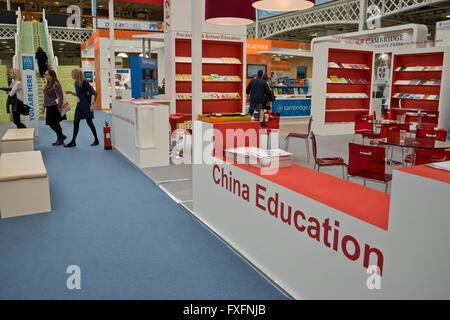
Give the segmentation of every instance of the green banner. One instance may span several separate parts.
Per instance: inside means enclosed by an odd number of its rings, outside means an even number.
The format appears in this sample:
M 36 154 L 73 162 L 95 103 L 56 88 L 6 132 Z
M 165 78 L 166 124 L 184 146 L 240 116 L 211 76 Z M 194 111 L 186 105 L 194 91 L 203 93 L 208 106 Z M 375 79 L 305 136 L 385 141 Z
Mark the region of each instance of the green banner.
M 0 90 L 0 123 L 9 123 L 11 120 L 10 114 L 7 113 L 6 110 L 7 92 L 3 91 Z M 0 65 L 0 87 L 8 87 L 7 74 L 7 67 L 4 65 Z
M 63 92 L 68 91 L 75 92 L 75 81 L 72 77 L 72 70 L 80 68 L 79 66 L 58 66 L 57 75 L 58 73 L 58 79 L 62 87 Z M 69 103 L 71 107 L 71 111 L 67 112 L 67 120 L 74 120 L 74 114 L 77 103 L 77 97 L 71 95 L 63 94 Z

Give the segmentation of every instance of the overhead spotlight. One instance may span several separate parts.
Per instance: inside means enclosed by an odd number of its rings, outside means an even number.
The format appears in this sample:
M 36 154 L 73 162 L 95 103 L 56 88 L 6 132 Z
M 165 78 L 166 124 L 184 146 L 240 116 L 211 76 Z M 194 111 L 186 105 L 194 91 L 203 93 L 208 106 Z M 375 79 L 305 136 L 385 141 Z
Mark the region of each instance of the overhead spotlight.
M 122 52 L 120 53 L 116 56 L 124 58 L 128 58 L 128 55 L 126 53 Z

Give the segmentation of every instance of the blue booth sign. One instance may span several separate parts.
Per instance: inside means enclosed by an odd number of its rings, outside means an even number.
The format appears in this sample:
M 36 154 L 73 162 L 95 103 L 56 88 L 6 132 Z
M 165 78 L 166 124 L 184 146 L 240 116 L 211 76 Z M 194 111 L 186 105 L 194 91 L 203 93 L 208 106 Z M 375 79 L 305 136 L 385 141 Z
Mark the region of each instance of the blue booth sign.
M 276 113 L 280 113 L 280 117 L 296 117 L 311 116 L 311 99 L 285 100 L 277 100 L 272 103 L 272 112 Z

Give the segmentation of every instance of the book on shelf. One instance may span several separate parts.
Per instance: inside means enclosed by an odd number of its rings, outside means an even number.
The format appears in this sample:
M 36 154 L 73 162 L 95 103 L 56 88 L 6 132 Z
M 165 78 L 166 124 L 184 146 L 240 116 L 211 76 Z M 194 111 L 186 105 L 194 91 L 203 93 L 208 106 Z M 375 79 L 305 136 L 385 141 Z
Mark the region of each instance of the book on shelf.
M 348 83 L 346 79 L 342 77 L 343 78 L 338 79 L 340 80 L 340 83 L 344 83 L 344 84 Z
M 363 99 L 368 98 L 367 94 L 363 93 L 327 93 L 327 99 Z
M 444 67 L 440 66 L 409 66 L 405 65 L 400 67 L 399 67 L 395 70 L 398 71 L 412 71 L 410 72 L 419 71 L 442 71 Z

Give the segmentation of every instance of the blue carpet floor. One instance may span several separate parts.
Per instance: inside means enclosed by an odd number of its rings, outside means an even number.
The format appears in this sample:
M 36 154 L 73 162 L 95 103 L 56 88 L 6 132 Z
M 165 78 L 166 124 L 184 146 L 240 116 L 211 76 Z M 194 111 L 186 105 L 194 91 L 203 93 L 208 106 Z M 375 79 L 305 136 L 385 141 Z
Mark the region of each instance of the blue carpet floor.
M 93 140 L 87 124 L 82 121 L 76 148 L 70 149 L 50 146 L 56 139 L 55 134 L 41 122 L 37 146 L 42 152 L 50 180 L 52 213 L 27 216 L 0 220 L 0 299 L 227 299 L 286 299 L 283 295 L 168 197 L 137 169 L 116 151 L 105 151 L 102 146 L 90 147 Z M 68 265 L 78 265 L 81 270 L 81 290 L 67 290 L 66 285 Z M 96 112 L 95 124 L 101 137 L 104 121 L 111 121 L 111 116 L 102 112 Z M 64 122 L 63 131 L 70 139 L 72 135 L 72 122 Z

